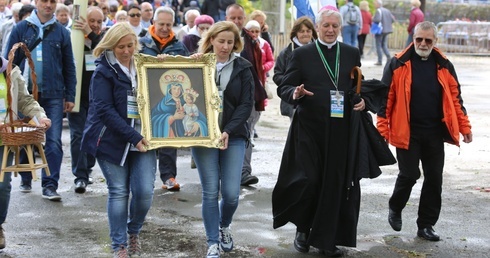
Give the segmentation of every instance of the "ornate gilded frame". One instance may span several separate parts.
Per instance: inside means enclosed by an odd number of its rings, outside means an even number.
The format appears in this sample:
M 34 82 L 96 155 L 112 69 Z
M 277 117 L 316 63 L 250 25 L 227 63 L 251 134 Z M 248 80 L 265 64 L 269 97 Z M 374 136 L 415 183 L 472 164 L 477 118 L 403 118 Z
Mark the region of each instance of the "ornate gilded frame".
M 150 143 L 149 149 L 154 149 L 162 147 L 186 147 L 199 146 L 217 148 L 221 146 L 220 139 L 221 133 L 219 128 L 218 119 L 221 106 L 221 101 L 215 83 L 215 76 L 216 58 L 214 54 L 206 54 L 198 58 L 192 58 L 180 56 L 170 56 L 161 61 L 155 57 L 143 54 L 138 54 L 134 56 L 137 69 L 138 86 L 137 95 L 138 110 L 141 118 L 141 133 Z M 197 107 L 198 110 L 191 111 L 192 107 Z M 193 98 L 195 106 L 191 104 Z M 197 132 L 192 131 L 197 127 Z M 177 96 L 180 90 L 181 95 Z

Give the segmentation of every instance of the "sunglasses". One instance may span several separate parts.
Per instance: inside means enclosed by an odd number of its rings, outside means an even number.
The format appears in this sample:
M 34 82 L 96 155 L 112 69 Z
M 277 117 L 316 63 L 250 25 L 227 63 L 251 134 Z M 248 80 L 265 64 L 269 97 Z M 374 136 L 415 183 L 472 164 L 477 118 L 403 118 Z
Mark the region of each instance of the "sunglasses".
M 133 13 L 134 14 L 129 14 L 129 16 L 133 18 L 136 17 L 141 17 L 141 14 L 137 13 L 139 14 L 135 14 Z
M 433 39 L 423 38 L 418 37 L 416 38 L 415 39 L 416 43 L 420 43 L 425 40 L 426 44 L 431 45 L 433 43 Z

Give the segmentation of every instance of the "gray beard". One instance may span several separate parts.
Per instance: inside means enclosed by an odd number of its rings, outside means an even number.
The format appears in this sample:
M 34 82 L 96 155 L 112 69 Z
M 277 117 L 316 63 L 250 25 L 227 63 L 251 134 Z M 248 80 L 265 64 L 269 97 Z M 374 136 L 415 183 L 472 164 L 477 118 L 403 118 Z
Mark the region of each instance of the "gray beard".
M 424 60 L 424 59 L 427 60 L 427 59 L 431 53 L 432 52 L 432 48 L 428 50 L 423 50 L 415 49 L 416 53 Z

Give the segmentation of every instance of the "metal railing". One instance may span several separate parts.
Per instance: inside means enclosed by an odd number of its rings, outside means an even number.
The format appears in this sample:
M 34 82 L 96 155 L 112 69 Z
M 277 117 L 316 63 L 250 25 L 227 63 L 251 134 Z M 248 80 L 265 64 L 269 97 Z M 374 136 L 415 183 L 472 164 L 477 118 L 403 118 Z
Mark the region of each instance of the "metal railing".
M 438 30 L 438 41 L 436 46 L 445 52 L 454 54 L 477 55 L 490 55 L 490 22 L 478 22 L 456 21 L 449 21 L 447 22 L 442 22 L 437 24 Z M 388 48 L 395 50 L 401 50 L 405 47 L 408 34 L 406 30 L 406 24 L 398 23 L 394 27 L 394 31 L 388 36 Z M 289 34 L 290 33 L 280 34 L 272 34 L 272 43 L 276 49 L 274 54 L 276 58 L 280 51 L 290 43 Z M 373 48 L 375 43 L 371 34 L 367 36 L 365 47 L 369 48 Z
M 457 21 L 451 21 L 447 22 L 442 22 L 437 24 L 438 30 L 438 41 L 437 46 L 445 52 L 478 55 L 486 55 L 490 54 L 490 47 L 489 43 L 490 37 L 490 22 L 479 22 Z

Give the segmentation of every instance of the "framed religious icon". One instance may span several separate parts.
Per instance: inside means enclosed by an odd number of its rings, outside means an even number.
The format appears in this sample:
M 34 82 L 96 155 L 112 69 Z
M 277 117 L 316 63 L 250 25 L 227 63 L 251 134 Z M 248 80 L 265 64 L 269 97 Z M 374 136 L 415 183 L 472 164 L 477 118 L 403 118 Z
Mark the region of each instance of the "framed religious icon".
M 135 59 L 138 80 L 137 101 L 141 122 L 141 133 L 150 143 L 149 149 L 164 147 L 186 147 L 199 146 L 217 148 L 221 145 L 219 139 L 221 135 L 218 123 L 218 118 L 221 107 L 221 101 L 215 83 L 215 74 L 216 58 L 214 54 L 206 54 L 198 58 L 192 58 L 180 56 L 167 56 L 163 62 L 152 56 L 141 54 L 136 54 Z

